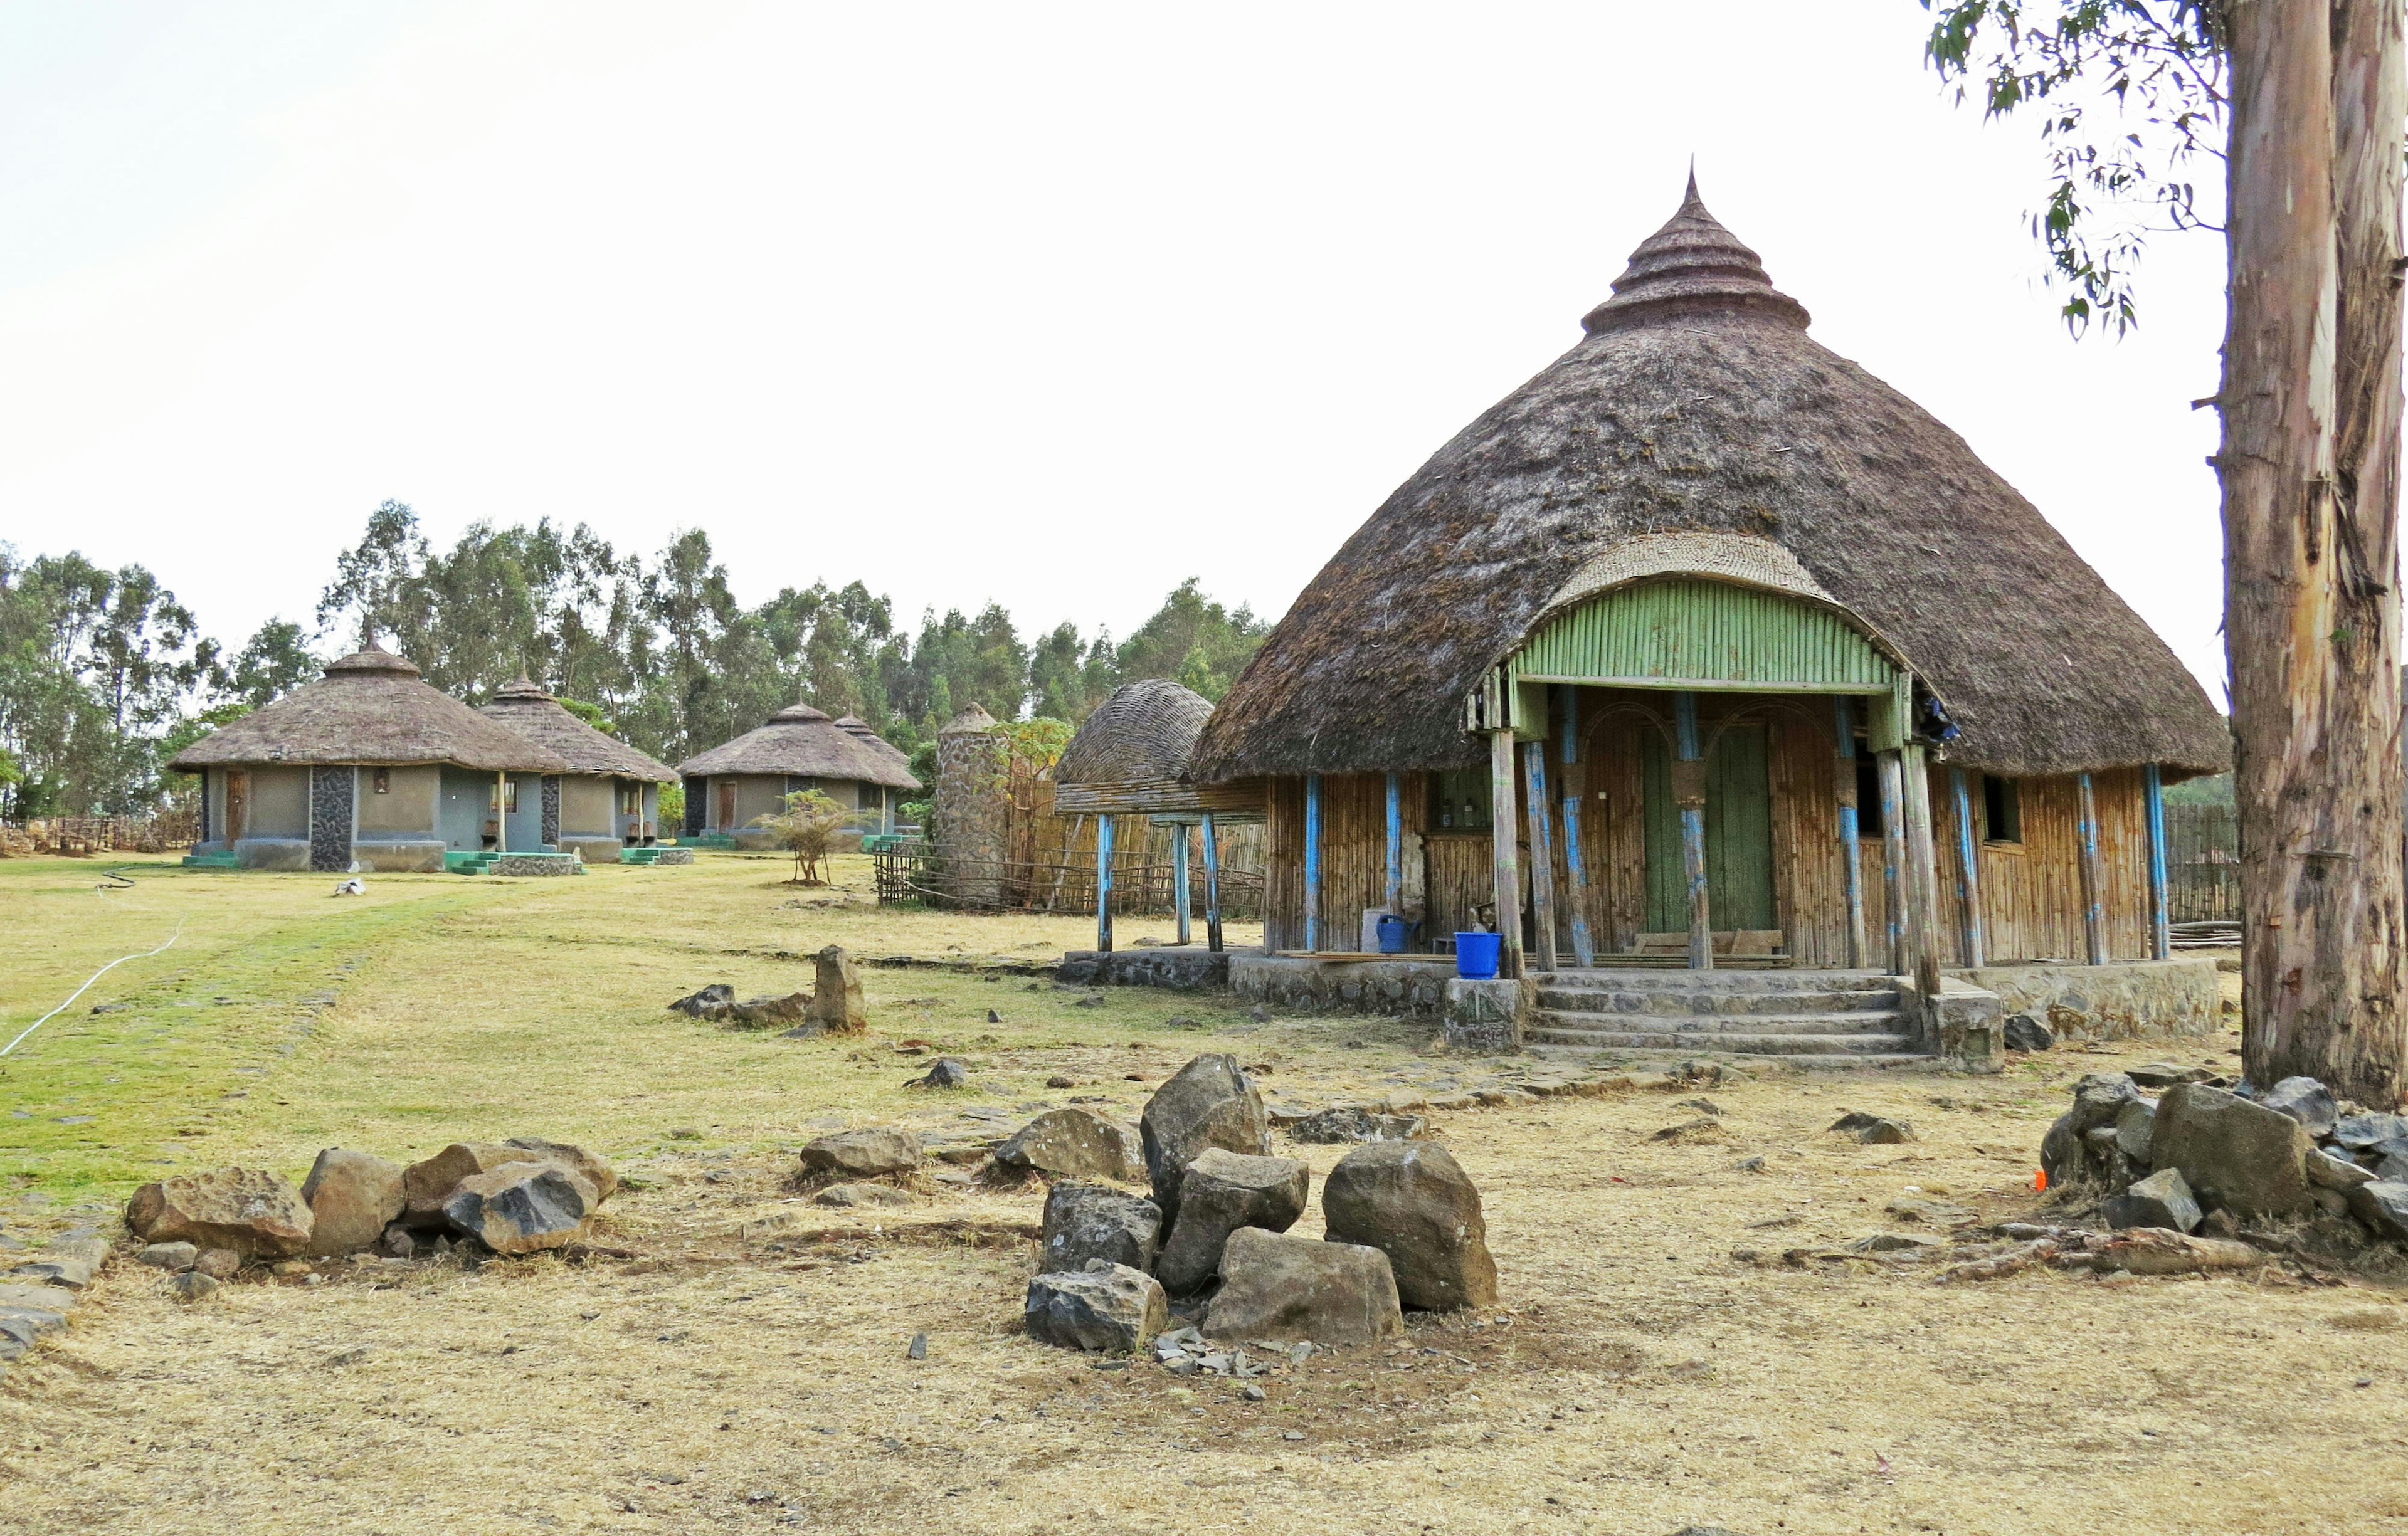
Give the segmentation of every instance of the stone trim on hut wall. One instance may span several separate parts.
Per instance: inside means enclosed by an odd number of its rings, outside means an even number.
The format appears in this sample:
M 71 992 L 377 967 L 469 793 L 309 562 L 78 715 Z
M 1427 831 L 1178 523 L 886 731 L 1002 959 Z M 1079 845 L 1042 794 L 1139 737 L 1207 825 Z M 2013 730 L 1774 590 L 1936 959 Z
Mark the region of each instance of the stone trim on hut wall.
M 541 803 L 540 841 L 546 847 L 558 847 L 560 839 L 561 783 L 558 775 L 545 775 L 541 781 Z
M 309 868 L 322 872 L 342 872 L 350 868 L 354 833 L 354 789 L 356 770 L 351 765 L 315 767 L 311 770 L 309 792 Z

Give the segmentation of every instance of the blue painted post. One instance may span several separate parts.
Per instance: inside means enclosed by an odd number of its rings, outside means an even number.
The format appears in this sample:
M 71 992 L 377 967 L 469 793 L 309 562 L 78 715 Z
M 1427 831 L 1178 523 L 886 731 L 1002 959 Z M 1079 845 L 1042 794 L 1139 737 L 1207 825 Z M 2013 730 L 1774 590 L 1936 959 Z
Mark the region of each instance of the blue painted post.
M 1206 884 L 1206 919 L 1208 949 L 1213 953 L 1223 950 L 1223 939 L 1218 873 L 1217 832 L 1212 813 L 1207 812 L 1202 815 L 1201 835 Z
M 1907 857 L 1904 819 L 1903 755 L 1894 750 L 1879 753 L 1878 769 L 1883 823 L 1884 879 L 1887 970 L 1891 975 L 1905 975 L 1912 967 L 1912 958 L 1908 953 L 1904 891 Z
M 1672 773 L 1672 789 L 1681 822 L 1684 870 L 1688 898 L 1690 932 L 1688 968 L 1713 969 L 1713 935 L 1702 815 L 1705 805 L 1705 771 L 1699 735 L 1697 695 L 1691 690 L 1675 691 L 1676 760 Z
M 1318 774 L 1306 775 L 1306 785 L 1303 914 L 1305 951 L 1312 952 L 1320 948 L 1322 880 L 1322 778 Z
M 1838 805 L 1838 826 L 1845 910 L 1847 963 L 1851 969 L 1866 966 L 1863 897 L 1854 730 L 1849 700 L 1843 695 L 1834 698 L 1836 740 L 1835 779 Z
M 1112 948 L 1112 931 L 1111 915 L 1113 817 L 1100 813 L 1097 817 L 1096 860 L 1097 948 L 1100 953 L 1110 953 Z
M 1384 907 L 1388 913 L 1401 917 L 1403 914 L 1403 868 L 1400 775 L 1392 772 L 1385 776 L 1385 865 Z
M 1970 797 L 1967 774 L 1961 767 L 1950 769 L 1952 793 L 1955 804 L 1961 876 L 1960 945 L 1963 964 L 1970 969 L 1981 969 L 1985 963 L 1978 871 L 1979 841 Z
M 1588 897 L 1581 828 L 1581 804 L 1584 790 L 1584 771 L 1578 756 L 1578 688 L 1567 686 L 1563 690 L 1564 706 L 1561 747 L 1562 783 L 1560 788 L 1570 932 L 1575 965 L 1591 969 L 1596 964 L 1593 940 L 1587 918 Z
M 2089 773 L 2077 775 L 2079 858 L 2087 964 L 2100 967 L 2109 963 L 2103 906 L 2103 883 L 2100 867 L 2099 832 L 2093 786 Z
M 1189 856 L 1190 828 L 1184 823 L 1173 824 L 1174 836 L 1172 845 L 1176 930 L 1176 943 L 1183 946 L 1191 942 Z
M 2143 766 L 2143 779 L 2148 844 L 2152 958 L 2160 960 L 2171 959 L 2168 893 L 2169 888 L 2161 766 L 2153 762 Z
M 1543 739 L 1527 743 L 1524 749 L 1531 858 L 1532 913 L 1536 957 L 1541 972 L 1554 972 L 1557 962 L 1554 893 L 1555 880 L 1552 827 L 1553 817 L 1545 772 L 1547 747 Z

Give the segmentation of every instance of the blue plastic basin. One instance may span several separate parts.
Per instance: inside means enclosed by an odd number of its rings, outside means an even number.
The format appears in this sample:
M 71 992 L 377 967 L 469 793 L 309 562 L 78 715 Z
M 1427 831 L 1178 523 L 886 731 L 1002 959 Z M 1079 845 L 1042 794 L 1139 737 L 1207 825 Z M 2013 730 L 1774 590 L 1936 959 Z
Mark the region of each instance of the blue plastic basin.
M 1493 932 L 1468 932 L 1455 933 L 1458 975 L 1467 979 L 1494 979 L 1498 974 L 1501 952 L 1501 935 Z

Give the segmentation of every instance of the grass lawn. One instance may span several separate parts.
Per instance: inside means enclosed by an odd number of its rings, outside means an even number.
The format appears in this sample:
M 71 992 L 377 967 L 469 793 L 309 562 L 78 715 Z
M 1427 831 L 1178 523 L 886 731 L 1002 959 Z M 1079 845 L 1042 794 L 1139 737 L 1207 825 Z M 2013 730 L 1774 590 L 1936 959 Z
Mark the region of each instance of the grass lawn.
M 1416 1316 L 1405 1340 L 1282 1369 L 1254 1403 L 1226 1381 L 1098 1364 L 1018 1336 L 1040 1192 L 919 1183 L 906 1210 L 820 1208 L 792 1188 L 793 1149 L 826 1127 L 902 1120 L 935 1135 L 998 1135 L 1074 1092 L 1125 1116 L 1197 1050 L 1235 1050 L 1270 1091 L 1298 1102 L 1510 1083 L 1537 1064 L 1434 1054 L 1428 1026 L 1342 1017 L 1257 1020 L 1226 996 L 1114 989 L 1098 1007 L 1046 982 L 927 968 L 868 970 L 869 1037 L 796 1041 L 701 1025 L 662 1005 L 711 980 L 750 995 L 810 984 L 809 953 L 836 941 L 868 955 L 1052 958 L 1088 940 L 1087 921 L 877 910 L 854 860 L 833 890 L 796 890 L 779 860 L 710 856 L 692 869 L 600 870 L 575 881 L 370 876 L 365 899 L 331 899 L 331 878 L 134 870 L 135 889 L 98 894 L 93 862 L 0 861 L 17 946 L 0 990 L 11 1034 L 106 960 L 186 928 L 166 955 L 123 966 L 0 1065 L 0 1220 L 28 1240 L 113 1211 L 135 1183 L 167 1170 L 237 1163 L 299 1174 L 328 1144 L 408 1159 L 455 1138 L 534 1134 L 586 1143 L 634 1175 L 600 1221 L 589 1262 L 322 1266 L 318 1282 L 244 1283 L 182 1306 L 151 1271 L 117 1261 L 68 1331 L 0 1378 L 0 1532 L 940 1531 L 1551 1532 L 1660 1536 L 1691 1523 L 1751 1533 L 2209 1531 L 2408 1532 L 2408 1310 L 2393 1287 L 2290 1277 L 2098 1281 L 2050 1272 L 1961 1287 L 1866 1259 L 1790 1266 L 1735 1258 L 1922 1228 L 1889 1213 L 1898 1200 L 1952 1202 L 1990 1219 L 2032 1213 L 2033 1150 L 2076 1074 L 2162 1057 L 2229 1063 L 2229 1038 L 2036 1058 L 1986 1079 L 1930 1072 L 1799 1077 L 1447 1113 L 1435 1129 L 1482 1187 L 1505 1303 L 1482 1316 Z M 1917 1141 L 1871 1148 L 1825 1132 L 1844 1108 L 1910 1118 Z M 939 1098 L 903 1088 L 938 1047 L 970 1060 L 972 1086 Z M 1281 1145 L 1323 1177 L 1343 1149 Z M 1656 1131 L 1705 1116 L 1716 1131 L 1666 1142 Z

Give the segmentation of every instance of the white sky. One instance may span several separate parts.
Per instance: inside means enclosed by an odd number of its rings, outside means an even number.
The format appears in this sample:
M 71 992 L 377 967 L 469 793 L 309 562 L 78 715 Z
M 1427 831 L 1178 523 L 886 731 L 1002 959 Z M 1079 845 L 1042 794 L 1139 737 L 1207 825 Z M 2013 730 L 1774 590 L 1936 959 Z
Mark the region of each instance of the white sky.
M 2187 406 L 2215 388 L 2222 249 L 2213 235 L 2161 238 L 2148 258 L 2143 331 L 2124 342 L 2067 340 L 2024 221 L 2042 182 L 2032 125 L 1983 125 L 1922 67 L 1925 12 L 1910 0 L 1482 5 L 424 5 L 245 0 L 240 4 L 0 7 L 0 541 L 151 567 L 229 644 L 272 615 L 301 619 L 377 502 L 408 500 L 440 544 L 472 519 L 580 521 L 647 553 L 688 525 L 707 529 L 749 603 L 789 584 L 863 577 L 915 623 L 920 610 L 1002 601 L 1028 631 L 1070 619 L 1125 633 L 1182 576 L 1274 616 L 1392 489 L 1456 430 L 1571 344 L 1634 245 L 1671 214 L 1693 152 L 1707 204 L 1815 315 L 1814 335 L 1917 399 L 2029 496 L 2223 698 L 2213 415 Z

